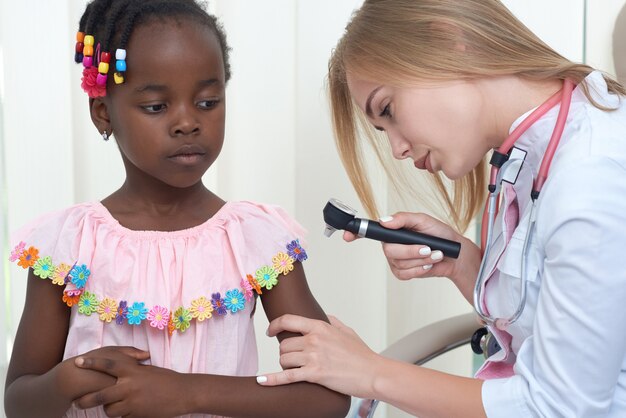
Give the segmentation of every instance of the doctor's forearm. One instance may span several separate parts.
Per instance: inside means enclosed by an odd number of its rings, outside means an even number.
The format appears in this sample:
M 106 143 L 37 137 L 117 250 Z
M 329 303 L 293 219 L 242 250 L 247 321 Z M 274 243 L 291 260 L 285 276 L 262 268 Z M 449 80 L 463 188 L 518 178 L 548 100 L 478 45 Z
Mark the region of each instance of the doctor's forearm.
M 453 417 L 480 418 L 486 417 L 482 401 L 482 381 L 477 379 L 456 376 L 422 367 L 387 359 L 382 357 L 380 364 L 375 368 L 376 372 L 374 379 L 374 398 L 395 406 L 413 415 L 423 418 Z

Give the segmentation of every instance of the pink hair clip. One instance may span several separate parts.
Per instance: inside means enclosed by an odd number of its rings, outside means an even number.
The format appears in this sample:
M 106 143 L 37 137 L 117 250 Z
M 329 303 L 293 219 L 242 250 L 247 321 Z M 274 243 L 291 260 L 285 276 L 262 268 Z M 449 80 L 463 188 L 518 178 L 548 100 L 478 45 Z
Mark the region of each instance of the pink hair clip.
M 94 66 L 83 68 L 83 75 L 81 81 L 81 86 L 84 91 L 88 94 L 88 97 L 93 98 L 102 97 L 106 96 L 106 85 L 102 85 L 98 84 L 97 79 L 99 74 L 98 69 Z

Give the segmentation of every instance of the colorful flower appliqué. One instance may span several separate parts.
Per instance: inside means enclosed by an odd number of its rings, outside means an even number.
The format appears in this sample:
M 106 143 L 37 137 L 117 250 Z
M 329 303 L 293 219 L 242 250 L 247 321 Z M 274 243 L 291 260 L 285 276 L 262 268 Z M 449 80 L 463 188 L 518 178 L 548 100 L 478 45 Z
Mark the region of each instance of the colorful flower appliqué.
M 241 279 L 240 286 L 243 292 L 245 300 L 250 301 L 253 297 L 253 288 L 250 282 L 246 279 Z
M 170 317 L 168 309 L 162 306 L 156 305 L 149 311 L 146 318 L 150 322 L 150 326 L 163 330 L 168 324 Z
M 117 325 L 122 325 L 125 321 L 128 315 L 128 312 L 127 301 L 123 300 L 119 304 L 117 308 L 116 317 L 115 317 Z
M 33 267 L 34 274 L 42 279 L 46 279 L 50 278 L 53 274 L 55 270 L 55 266 L 53 266 L 51 256 L 45 256 L 47 257 L 40 258 L 36 261 Z
M 260 285 L 268 290 L 271 290 L 273 286 L 277 285 L 278 280 L 277 279 L 279 273 L 271 267 L 268 266 L 264 266 L 257 270 L 255 276 L 257 280 Z
M 173 320 L 175 328 L 181 332 L 183 332 L 189 328 L 191 319 L 192 319 L 191 314 L 189 310 L 182 307 L 180 307 L 175 311 Z
M 309 257 L 308 256 L 306 252 L 301 246 L 298 239 L 295 240 L 291 241 L 292 242 L 287 245 L 288 254 L 297 261 L 301 262 L 307 259 Z
M 63 291 L 63 295 L 62 299 L 66 304 L 69 307 L 71 307 L 79 302 L 80 296 L 82 294 L 82 290 L 79 289 L 75 290 L 68 290 L 70 289 Z
M 27 249 L 23 251 L 19 258 L 18 265 L 25 269 L 32 267 L 39 258 L 39 250 L 32 246 Z
M 205 297 L 203 296 L 197 299 L 196 299 L 191 302 L 191 307 L 189 310 L 191 314 L 192 318 L 194 318 L 201 322 L 212 317 L 213 308 L 210 301 Z
M 217 314 L 221 316 L 226 315 L 227 311 L 225 305 L 224 299 L 221 298 L 221 295 L 218 291 L 217 293 L 213 293 L 212 296 L 211 302 L 214 309 Z
M 117 302 L 110 298 L 104 298 L 100 303 L 97 308 L 97 312 L 99 315 L 99 319 L 103 321 L 108 323 L 112 321 L 116 317 L 117 311 Z
M 248 274 L 247 274 L 246 278 L 252 287 L 259 295 L 262 294 L 262 289 L 259 283 L 258 282 L 252 275 Z
M 14 262 L 18 260 L 24 251 L 25 247 L 26 244 L 24 242 L 20 242 L 13 250 L 10 255 L 9 260 L 10 262 Z
M 244 295 L 239 289 L 232 289 L 227 291 L 224 300 L 226 306 L 232 313 L 236 313 L 238 311 L 244 309 L 245 302 Z
M 294 270 L 294 262 L 308 259 L 306 253 L 297 239 L 287 244 L 287 252 L 278 252 L 272 259 L 272 266 L 266 265 L 258 269 L 254 275 L 248 274 L 240 281 L 239 288 L 225 290 L 224 299 L 221 292 L 211 293 L 211 300 L 204 296 L 192 300 L 189 308 L 181 306 L 173 313 L 165 307 L 156 305 L 151 308 L 145 306 L 145 302 L 136 302 L 130 307 L 125 299 L 119 302 L 109 297 L 100 300 L 97 294 L 84 290 L 91 274 L 86 265 L 60 263 L 55 266 L 51 256 L 40 257 L 38 249 L 32 246 L 28 247 L 25 242 L 20 242 L 12 251 L 9 260 L 24 268 L 33 268 L 33 273 L 43 279 L 50 279 L 55 285 L 69 285 L 63 292 L 62 300 L 70 307 L 76 306 L 79 314 L 90 316 L 96 312 L 100 320 L 108 323 L 114 321 L 120 325 L 127 323 L 131 325 L 139 325 L 147 318 L 150 326 L 162 330 L 166 329 L 171 337 L 175 330 L 183 332 L 190 327 L 193 319 L 199 322 L 218 316 L 225 316 L 229 311 L 233 314 L 245 310 L 246 302 L 254 300 L 255 292 L 262 295 L 262 288 L 271 289 L 278 284 L 278 277 L 281 273 L 285 275 Z
M 92 292 L 85 291 L 80 297 L 78 304 L 78 309 L 79 313 L 89 316 L 93 313 L 97 311 L 99 303 L 95 294 L 91 293 Z
M 145 319 L 148 312 L 148 310 L 145 306 L 145 302 L 134 302 L 132 306 L 128 308 L 127 317 L 128 323 L 131 325 L 140 325 L 141 321 Z
M 56 266 L 55 270 L 52 276 L 52 282 L 57 285 L 64 285 L 66 282 L 66 278 L 69 274 L 70 271 L 72 267 L 67 264 L 63 263 L 60 263 L 60 264 Z
M 70 279 L 73 284 L 79 289 L 84 287 L 90 275 L 90 271 L 84 263 L 83 265 L 79 266 L 75 265 L 71 270 L 69 274 Z
M 281 252 L 272 258 L 273 264 L 273 268 L 279 273 L 286 275 L 290 272 L 294 270 L 294 266 L 293 264 L 295 260 L 290 256 L 285 253 Z

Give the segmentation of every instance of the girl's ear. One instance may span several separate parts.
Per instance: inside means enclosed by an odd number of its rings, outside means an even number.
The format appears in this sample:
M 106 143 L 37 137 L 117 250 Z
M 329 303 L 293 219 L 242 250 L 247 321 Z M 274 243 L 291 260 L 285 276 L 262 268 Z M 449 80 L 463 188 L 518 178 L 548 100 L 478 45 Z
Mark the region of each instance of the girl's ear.
M 100 133 L 106 132 L 110 136 L 112 133 L 111 122 L 107 102 L 102 98 L 90 98 L 89 100 L 90 114 L 92 121 Z

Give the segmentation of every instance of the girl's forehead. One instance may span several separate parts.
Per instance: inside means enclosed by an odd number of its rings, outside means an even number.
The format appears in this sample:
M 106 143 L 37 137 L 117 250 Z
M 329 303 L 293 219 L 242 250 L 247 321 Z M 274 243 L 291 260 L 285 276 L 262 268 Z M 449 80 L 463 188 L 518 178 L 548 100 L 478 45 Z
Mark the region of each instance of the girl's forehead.
M 127 56 L 129 82 L 135 74 L 169 71 L 180 76 L 198 71 L 210 73 L 219 73 L 223 81 L 224 73 L 224 64 L 219 40 L 211 28 L 192 20 L 181 22 L 174 20 L 155 20 L 136 27 L 129 41 Z

